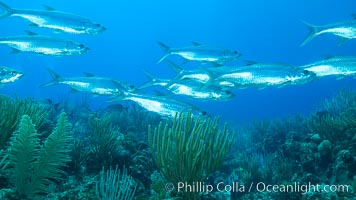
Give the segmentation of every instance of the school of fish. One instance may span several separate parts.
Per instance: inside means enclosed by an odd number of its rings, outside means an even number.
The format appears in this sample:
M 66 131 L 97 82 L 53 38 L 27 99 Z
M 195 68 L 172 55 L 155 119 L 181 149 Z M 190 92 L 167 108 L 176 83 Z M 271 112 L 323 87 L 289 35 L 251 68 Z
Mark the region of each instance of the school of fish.
M 164 52 L 162 56 L 157 63 L 167 62 L 177 74 L 170 78 L 157 77 L 149 72 L 144 71 L 149 81 L 140 86 L 136 87 L 124 81 L 109 77 L 101 77 L 90 74 L 74 77 L 62 77 L 51 69 L 47 69 L 53 80 L 40 86 L 47 87 L 60 84 L 68 86 L 76 91 L 86 92 L 96 95 L 104 95 L 109 96 L 108 102 L 116 102 L 126 100 L 132 101 L 149 111 L 157 113 L 166 118 L 175 117 L 176 113 L 185 110 L 190 110 L 197 115 L 206 115 L 206 112 L 195 106 L 175 98 L 176 95 L 203 101 L 227 101 L 235 98 L 234 89 L 254 88 L 263 89 L 267 87 L 283 87 L 289 85 L 295 85 L 304 84 L 319 78 L 327 76 L 334 76 L 340 79 L 346 76 L 352 76 L 356 78 L 356 56 L 329 56 L 324 59 L 298 66 L 276 63 L 266 63 L 250 62 L 242 66 L 230 65 L 225 64 L 236 60 L 243 55 L 238 51 L 218 46 L 205 45 L 195 42 L 188 46 L 172 48 L 162 42 L 157 42 Z M 98 34 L 106 30 L 104 26 L 89 19 L 73 14 L 60 11 L 47 6 L 45 10 L 36 10 L 14 9 L 0 1 L 0 18 L 17 17 L 30 21 L 30 26 L 49 29 L 55 32 L 62 32 L 72 34 L 88 34 L 93 35 Z M 0 37 L 0 45 L 5 45 L 12 49 L 12 53 L 26 52 L 51 56 L 76 56 L 84 54 L 90 49 L 83 44 L 63 38 L 41 35 L 26 30 L 26 35 Z M 300 46 L 305 45 L 319 35 L 324 34 L 331 34 L 340 37 L 340 45 L 356 37 L 356 14 L 352 20 L 325 25 L 317 26 L 304 22 L 310 31 Z M 24 74 L 19 71 L 0 65 L 0 86 L 19 80 Z M 195 69 L 184 69 L 182 65 L 177 65 L 166 58 L 172 56 L 181 57 L 185 62 L 192 61 L 198 65 Z M 163 88 L 168 93 L 160 94 L 152 94 L 145 92 L 146 88 L 157 87 Z

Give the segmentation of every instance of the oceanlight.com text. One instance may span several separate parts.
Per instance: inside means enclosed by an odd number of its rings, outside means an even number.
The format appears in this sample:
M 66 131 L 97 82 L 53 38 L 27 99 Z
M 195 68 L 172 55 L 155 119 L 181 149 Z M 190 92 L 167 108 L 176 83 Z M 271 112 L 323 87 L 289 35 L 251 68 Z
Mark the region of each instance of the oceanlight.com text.
M 171 183 L 166 184 L 166 190 L 171 191 L 177 189 L 178 192 L 195 192 L 208 194 L 214 192 L 235 192 L 239 193 L 252 192 L 267 192 L 296 193 L 300 193 L 304 195 L 309 192 L 319 192 L 331 193 L 340 192 L 347 193 L 351 191 L 351 185 L 336 185 L 318 184 L 314 184 L 310 183 L 304 184 L 298 182 L 294 182 L 290 184 L 268 184 L 261 182 L 256 183 L 244 184 L 237 182 L 228 183 L 220 182 L 214 185 L 203 182 L 195 182 L 191 183 L 183 182 L 179 182 L 176 186 Z

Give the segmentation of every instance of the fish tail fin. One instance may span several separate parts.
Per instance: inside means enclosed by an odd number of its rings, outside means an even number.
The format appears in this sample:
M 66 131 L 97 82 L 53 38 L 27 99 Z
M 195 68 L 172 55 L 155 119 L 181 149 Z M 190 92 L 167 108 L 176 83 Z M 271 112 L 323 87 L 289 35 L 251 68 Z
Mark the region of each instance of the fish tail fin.
M 209 78 L 209 80 L 204 84 L 203 85 L 203 86 L 199 89 L 204 90 L 212 86 L 214 82 L 215 78 L 215 77 L 212 71 L 208 70 L 210 69 L 200 67 L 200 69 L 204 71 L 208 74 Z
M 123 95 L 117 95 L 112 97 L 107 101 L 110 102 L 114 102 L 121 101 L 125 100 L 125 96 Z
M 145 70 L 143 70 L 144 73 L 149 80 L 145 83 L 139 87 L 137 88 L 141 90 L 142 89 L 148 88 L 154 86 L 155 84 L 155 83 L 159 82 L 159 79 L 147 71 Z
M 308 27 L 309 31 L 308 35 L 307 35 L 303 41 L 300 46 L 303 46 L 315 38 L 319 31 L 320 26 L 316 26 L 309 23 L 303 21 L 304 24 Z
M 169 56 L 171 52 L 171 48 L 167 45 L 159 41 L 157 43 L 159 44 L 164 51 L 164 54 L 163 55 L 157 63 L 158 64 L 162 62 L 164 60 Z
M 110 99 L 106 101 L 108 102 L 112 102 L 123 101 L 127 99 L 128 97 L 132 96 L 130 92 L 124 91 L 123 94 L 113 96 L 109 98 Z
M 54 85 L 58 83 L 58 82 L 61 78 L 58 74 L 51 69 L 49 68 L 47 68 L 48 71 L 52 78 L 52 80 L 50 82 L 40 85 L 40 87 L 46 87 Z
M 174 71 L 178 74 L 183 71 L 183 68 L 182 68 L 173 62 L 169 60 L 167 60 L 168 63 Z
M 0 0 L 0 8 L 2 11 L 0 14 L 0 18 L 4 18 L 10 16 L 13 10 L 13 9 L 8 6 L 2 2 Z

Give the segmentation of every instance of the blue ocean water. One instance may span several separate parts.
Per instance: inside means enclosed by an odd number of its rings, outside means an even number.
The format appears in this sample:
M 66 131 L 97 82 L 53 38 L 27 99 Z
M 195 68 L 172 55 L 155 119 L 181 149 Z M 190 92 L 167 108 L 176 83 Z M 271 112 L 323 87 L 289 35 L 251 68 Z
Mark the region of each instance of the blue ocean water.
M 319 36 L 303 47 L 299 46 L 309 31 L 302 21 L 320 25 L 351 19 L 351 14 L 355 13 L 356 5 L 352 0 L 333 1 L 329 0 L 297 1 L 264 1 L 260 0 L 244 1 L 227 0 L 223 1 L 190 1 L 186 0 L 176 1 L 86 1 L 82 0 L 72 1 L 41 1 L 2 1 L 14 8 L 31 9 L 42 9 L 42 5 L 46 4 L 59 10 L 77 14 L 100 23 L 108 29 L 99 35 L 71 35 L 27 26 L 28 22 L 22 19 L 13 17 L 0 20 L 0 36 L 22 35 L 24 30 L 29 30 L 43 34 L 59 36 L 83 43 L 91 49 L 86 55 L 71 57 L 54 57 L 29 54 L 11 54 L 8 47 L 0 46 L 1 64 L 23 71 L 26 75 L 17 82 L 7 85 L 0 89 L 1 93 L 23 97 L 61 99 L 66 98 L 82 100 L 82 95 L 72 93 L 68 87 L 58 86 L 39 88 L 38 86 L 51 80 L 46 68 L 50 68 L 63 76 L 82 76 L 84 72 L 89 72 L 97 75 L 111 77 L 129 82 L 137 86 L 148 80 L 141 69 L 145 69 L 162 78 L 174 77 L 174 72 L 166 63 L 156 64 L 164 51 L 156 44 L 159 40 L 173 47 L 189 46 L 192 41 L 204 44 L 222 46 L 242 52 L 242 57 L 232 64 L 242 65 L 244 60 L 252 60 L 258 62 L 273 62 L 300 65 L 322 59 L 322 55 L 356 55 L 356 41 L 352 40 L 338 47 L 337 36 L 327 35 Z M 307 114 L 316 109 L 319 102 L 334 95 L 340 89 L 355 89 L 356 80 L 350 77 L 339 80 L 331 77 L 318 80 L 306 84 L 281 88 L 252 89 L 234 90 L 236 96 L 233 100 L 226 102 L 203 102 L 181 98 L 202 108 L 213 115 L 220 115 L 226 122 L 243 123 L 256 119 L 281 117 L 298 113 Z M 90 97 L 94 108 L 107 105 L 106 98 Z M 179 63 L 183 61 L 176 57 L 171 57 L 174 62 Z M 190 63 L 185 67 L 193 68 L 194 64 Z

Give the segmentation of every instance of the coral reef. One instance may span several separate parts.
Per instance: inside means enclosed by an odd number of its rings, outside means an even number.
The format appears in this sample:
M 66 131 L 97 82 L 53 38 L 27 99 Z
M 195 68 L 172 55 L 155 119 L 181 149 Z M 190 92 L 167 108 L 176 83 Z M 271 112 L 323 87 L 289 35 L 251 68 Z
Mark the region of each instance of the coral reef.
M 0 124 L 2 128 L 0 158 L 0 199 L 92 199 L 115 198 L 115 190 L 122 194 L 127 193 L 126 199 L 224 199 L 339 199 L 350 200 L 355 198 L 356 184 L 356 103 L 356 93 L 352 91 L 340 91 L 335 97 L 322 102 L 316 111 L 307 116 L 297 115 L 279 119 L 266 119 L 252 122 L 249 126 L 235 128 L 236 133 L 228 130 L 226 126 L 220 126 L 217 119 L 192 117 L 189 113 L 180 113 L 174 121 L 162 121 L 157 115 L 143 111 L 137 107 L 127 107 L 116 104 L 103 109 L 91 110 L 87 98 L 75 105 L 68 101 L 58 103 L 47 101 L 43 102 L 27 99 L 0 97 Z M 333 185 L 341 185 L 346 190 L 326 193 L 311 189 L 295 192 L 262 192 L 254 188 L 249 192 L 240 191 L 201 193 L 196 192 L 186 193 L 165 190 L 165 185 L 170 182 L 175 183 L 182 180 L 190 183 L 202 181 L 206 184 L 216 185 L 220 182 L 244 185 L 261 182 L 280 185 L 307 184 L 319 184 L 318 188 L 329 188 Z M 9 106 L 15 109 L 4 109 Z

